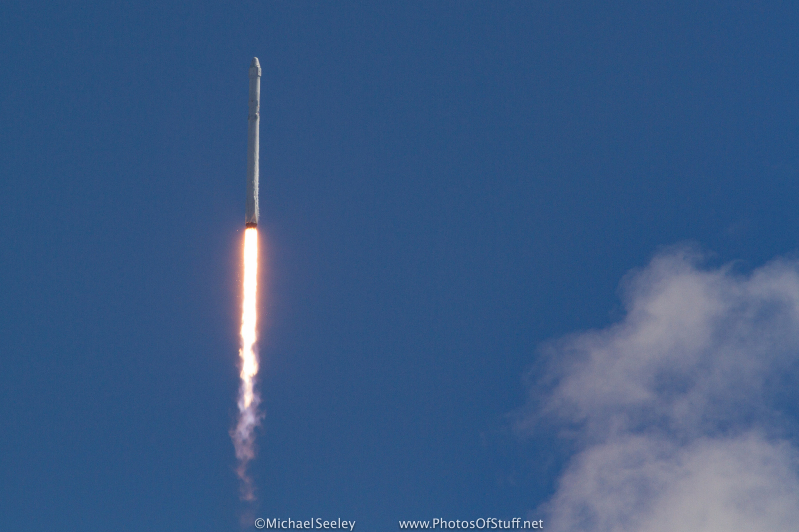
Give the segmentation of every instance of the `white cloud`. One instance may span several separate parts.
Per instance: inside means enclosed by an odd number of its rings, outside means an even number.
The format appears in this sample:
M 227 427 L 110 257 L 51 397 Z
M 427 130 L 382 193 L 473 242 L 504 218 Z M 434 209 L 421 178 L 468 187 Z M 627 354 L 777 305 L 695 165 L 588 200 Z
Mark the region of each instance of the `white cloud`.
M 520 421 L 520 427 L 531 431 L 551 426 L 569 427 L 579 449 L 560 478 L 555 496 L 539 510 L 547 514 L 549 530 L 605 532 L 687 530 L 698 532 L 739 529 L 777 532 L 797 530 L 799 519 L 799 468 L 786 428 L 789 417 L 778 408 L 780 396 L 785 394 L 785 375 L 794 375 L 799 357 L 799 263 L 778 260 L 746 276 L 735 274 L 729 266 L 718 269 L 702 269 L 697 266 L 701 256 L 682 247 L 656 257 L 647 268 L 628 277 L 624 283 L 626 319 L 605 330 L 582 333 L 548 345 L 543 352 L 548 365 L 531 391 L 540 398 Z
M 661 532 L 680 530 L 707 532 L 738 530 L 754 530 L 768 532 L 796 531 L 799 520 L 799 482 L 796 475 L 796 458 L 794 450 L 785 442 L 769 441 L 755 432 L 734 437 L 703 438 L 681 446 L 654 436 L 630 435 L 590 446 L 574 458 L 560 481 L 556 495 L 543 509 L 548 515 L 548 529 L 559 531 L 616 531 Z

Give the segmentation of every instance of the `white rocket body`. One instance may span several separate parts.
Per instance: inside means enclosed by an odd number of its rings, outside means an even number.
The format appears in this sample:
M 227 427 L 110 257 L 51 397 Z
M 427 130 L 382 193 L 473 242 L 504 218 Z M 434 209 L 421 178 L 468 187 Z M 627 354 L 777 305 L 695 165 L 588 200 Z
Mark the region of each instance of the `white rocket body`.
M 246 211 L 245 222 L 247 227 L 257 227 L 259 215 L 258 197 L 259 183 L 259 130 L 260 108 L 260 88 L 261 68 L 257 58 L 253 58 L 249 71 L 249 99 L 248 132 L 247 181 Z

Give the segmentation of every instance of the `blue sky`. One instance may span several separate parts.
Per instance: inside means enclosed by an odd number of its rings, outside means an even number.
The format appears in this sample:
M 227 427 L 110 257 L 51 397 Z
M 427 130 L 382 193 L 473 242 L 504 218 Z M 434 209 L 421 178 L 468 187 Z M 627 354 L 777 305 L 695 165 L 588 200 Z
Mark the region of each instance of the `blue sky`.
M 238 530 L 240 516 L 355 519 L 359 530 L 394 530 L 397 519 L 541 517 L 557 528 L 614 530 L 633 521 L 640 531 L 684 502 L 672 492 L 719 485 L 717 469 L 692 469 L 691 464 L 733 463 L 733 478 L 777 478 L 735 458 L 754 455 L 788 475 L 771 487 L 777 500 L 795 501 L 793 376 L 799 345 L 793 338 L 799 190 L 799 36 L 799 10 L 787 3 L 641 2 L 241 2 L 7 2 L 0 7 L 0 334 L 0 523 L 13 530 Z M 255 55 L 262 65 L 261 226 L 264 260 L 261 339 L 263 420 L 252 470 L 260 501 L 254 509 L 239 503 L 230 431 L 236 412 L 240 261 L 244 214 L 248 66 Z M 661 489 L 632 516 L 619 511 L 626 483 L 602 500 L 571 488 L 585 484 L 585 472 L 625 469 Z M 613 360 L 632 363 L 631 393 L 614 395 Z M 616 462 L 613 456 L 636 453 L 670 474 L 659 475 Z M 648 325 L 691 336 L 677 349 Z M 718 376 L 717 387 L 696 387 L 689 375 Z M 681 401 L 704 405 L 688 418 L 673 409 Z M 581 518 L 574 509 L 587 501 L 598 505 Z M 781 527 L 747 513 L 754 526 Z M 638 416 L 650 406 L 661 417 Z M 596 430 L 611 420 L 616 432 Z

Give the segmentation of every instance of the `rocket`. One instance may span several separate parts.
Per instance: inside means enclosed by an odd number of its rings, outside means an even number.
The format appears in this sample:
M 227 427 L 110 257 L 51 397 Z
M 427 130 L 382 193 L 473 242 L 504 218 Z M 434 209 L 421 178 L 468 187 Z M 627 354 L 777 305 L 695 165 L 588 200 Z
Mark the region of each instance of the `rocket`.
M 260 88 L 261 68 L 257 57 L 254 57 L 249 68 L 249 99 L 248 132 L 247 179 L 246 213 L 245 218 L 246 227 L 257 227 L 259 215 L 258 199 L 259 177 L 259 129 L 260 107 Z

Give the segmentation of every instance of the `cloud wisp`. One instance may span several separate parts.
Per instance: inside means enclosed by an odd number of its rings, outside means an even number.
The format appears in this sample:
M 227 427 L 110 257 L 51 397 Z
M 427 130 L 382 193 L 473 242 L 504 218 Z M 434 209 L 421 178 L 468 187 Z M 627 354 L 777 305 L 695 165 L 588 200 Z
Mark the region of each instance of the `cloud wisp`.
M 518 420 L 519 431 L 556 430 L 576 446 L 552 498 L 535 513 L 547 515 L 550 531 L 653 532 L 680 530 L 710 532 L 735 529 L 793 531 L 799 521 L 799 459 L 793 429 L 799 405 L 789 406 L 799 367 L 799 262 L 777 260 L 747 275 L 736 274 L 731 266 L 709 269 L 700 267 L 702 256 L 690 248 L 675 248 L 656 257 L 644 270 L 630 274 L 623 283 L 626 318 L 607 329 L 576 334 L 543 347 L 543 367 L 531 387 L 531 403 Z

